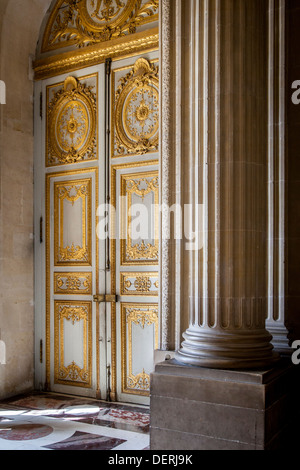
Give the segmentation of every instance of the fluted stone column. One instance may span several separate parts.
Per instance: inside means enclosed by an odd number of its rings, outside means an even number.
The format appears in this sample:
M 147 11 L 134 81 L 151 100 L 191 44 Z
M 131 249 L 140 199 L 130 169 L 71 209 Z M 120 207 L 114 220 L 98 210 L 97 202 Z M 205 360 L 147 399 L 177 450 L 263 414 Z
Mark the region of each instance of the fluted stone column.
M 183 63 L 177 76 L 183 91 L 180 126 L 177 130 L 181 137 L 181 171 L 185 189 L 181 191 L 182 199 L 192 205 L 191 231 L 197 231 L 203 238 L 203 248 L 183 252 L 185 270 L 182 295 L 185 312 L 189 311 L 189 326 L 183 335 L 184 340 L 176 354 L 176 360 L 182 363 L 213 368 L 249 368 L 266 366 L 274 362 L 277 358 L 273 351 L 270 334 L 266 331 L 265 324 L 267 313 L 267 274 L 266 261 L 267 239 L 267 138 L 268 134 L 267 49 L 268 42 L 267 31 L 268 0 L 184 0 L 181 4 L 180 17 L 172 18 L 181 32 L 172 46 L 180 50 Z M 202 218 L 198 209 L 199 205 L 203 207 Z
M 268 313 L 266 327 L 273 337 L 272 342 L 275 349 L 285 356 L 292 353 L 288 338 L 288 331 L 285 325 L 286 301 L 286 263 L 287 259 L 286 246 L 286 185 L 286 105 L 285 101 L 286 87 L 286 49 L 285 44 L 286 24 L 286 0 L 269 0 L 268 17 L 268 30 L 269 34 L 268 41 L 268 86 L 269 90 L 268 109 L 268 119 L 269 123 L 268 134 L 268 248 L 267 252 L 268 258 Z

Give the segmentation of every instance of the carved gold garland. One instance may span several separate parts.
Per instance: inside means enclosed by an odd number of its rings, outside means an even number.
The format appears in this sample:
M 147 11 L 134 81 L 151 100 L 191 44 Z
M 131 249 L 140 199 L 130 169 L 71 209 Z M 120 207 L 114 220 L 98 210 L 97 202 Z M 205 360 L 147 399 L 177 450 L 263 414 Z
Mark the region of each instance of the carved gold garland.
M 142 155 L 151 152 L 158 152 L 159 136 L 159 70 L 158 66 L 153 65 L 145 59 L 141 58 L 136 61 L 132 70 L 125 76 L 120 79 L 120 84 L 117 89 L 115 95 L 115 102 L 113 120 L 115 127 L 113 147 L 116 156 L 122 156 L 127 154 L 134 155 Z
M 55 93 L 51 101 L 48 105 L 47 114 L 47 166 L 51 166 L 61 164 L 70 164 L 85 160 L 93 160 L 97 159 L 97 133 L 96 129 L 97 117 L 97 101 L 96 94 L 91 91 L 93 87 L 82 84 L 73 77 L 68 77 L 65 81 L 63 87 Z
M 156 21 L 158 17 L 159 0 L 58 0 L 47 24 L 42 44 L 42 53 L 52 50 L 73 45 L 80 47 L 92 45 L 130 34 L 135 33 L 138 27 L 144 24 Z

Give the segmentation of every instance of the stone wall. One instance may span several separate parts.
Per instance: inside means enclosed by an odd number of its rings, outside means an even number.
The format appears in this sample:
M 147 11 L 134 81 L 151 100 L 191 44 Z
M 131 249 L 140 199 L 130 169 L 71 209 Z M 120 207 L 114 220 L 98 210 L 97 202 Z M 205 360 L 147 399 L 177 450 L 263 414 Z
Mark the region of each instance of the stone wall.
M 0 309 L 0 338 L 6 345 L 6 365 L 0 365 L 0 398 L 11 396 L 32 389 L 34 384 L 34 276 L 33 217 L 33 77 L 30 62 L 34 55 L 43 18 L 50 4 L 50 0 L 0 0 L 0 79 L 6 83 L 6 105 L 0 105 Z

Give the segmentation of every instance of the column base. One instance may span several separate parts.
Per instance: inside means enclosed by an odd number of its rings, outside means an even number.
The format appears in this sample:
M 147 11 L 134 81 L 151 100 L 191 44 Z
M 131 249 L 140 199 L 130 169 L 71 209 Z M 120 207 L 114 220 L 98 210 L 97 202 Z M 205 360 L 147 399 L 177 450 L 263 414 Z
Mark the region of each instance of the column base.
M 268 331 L 272 336 L 272 344 L 273 346 L 275 351 L 284 356 L 289 356 L 293 353 L 293 349 L 290 347 L 289 343 L 288 334 L 289 334 L 287 329 L 283 325 L 279 326 L 275 324 L 274 325 L 275 321 L 270 324 L 266 323 L 266 328 Z
M 241 332 L 224 330 L 206 329 L 199 327 L 190 327 L 183 335 L 184 340 L 180 350 L 176 352 L 175 358 L 179 363 L 195 366 L 222 369 L 250 369 L 271 366 L 280 359 L 279 354 L 273 350 L 273 345 L 271 344 L 272 336 L 265 330 Z
M 151 377 L 151 405 L 150 450 L 279 450 L 296 448 L 297 431 L 295 432 L 299 414 L 297 398 L 300 370 L 287 359 L 282 359 L 273 369 L 257 371 L 238 371 L 220 370 L 179 365 L 174 359 L 157 365 Z

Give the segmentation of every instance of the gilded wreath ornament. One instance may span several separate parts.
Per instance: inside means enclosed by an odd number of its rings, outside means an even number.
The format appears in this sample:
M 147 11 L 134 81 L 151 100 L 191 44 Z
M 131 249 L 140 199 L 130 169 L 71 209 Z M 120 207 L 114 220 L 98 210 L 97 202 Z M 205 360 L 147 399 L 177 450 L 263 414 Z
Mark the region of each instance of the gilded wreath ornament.
M 47 150 L 48 165 L 65 164 L 75 163 L 84 160 L 92 160 L 97 158 L 97 154 L 96 150 L 97 144 L 96 128 L 97 118 L 97 103 L 96 94 L 92 91 L 93 87 L 80 83 L 75 77 L 68 77 L 65 81 L 63 87 L 55 93 L 52 99 L 48 105 L 47 116 L 48 123 Z
M 114 111 L 115 125 L 115 148 L 116 156 L 120 156 L 128 154 L 141 155 L 151 152 L 157 152 L 159 143 L 159 68 L 143 58 L 139 58 L 136 62 L 134 66 L 130 72 L 120 79 L 120 83 L 115 94 L 115 107 Z

